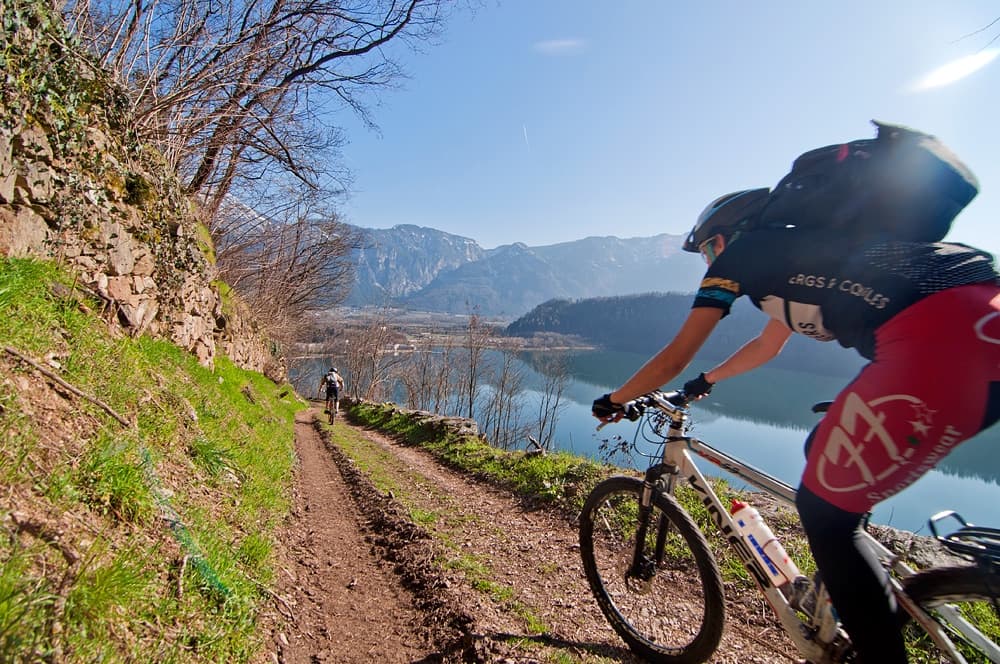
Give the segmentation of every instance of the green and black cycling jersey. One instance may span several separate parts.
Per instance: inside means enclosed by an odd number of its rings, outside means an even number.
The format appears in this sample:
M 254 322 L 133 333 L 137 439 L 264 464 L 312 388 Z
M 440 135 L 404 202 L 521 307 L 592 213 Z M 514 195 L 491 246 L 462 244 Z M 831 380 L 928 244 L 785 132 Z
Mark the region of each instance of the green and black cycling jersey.
M 735 298 L 745 295 L 767 315 L 787 325 L 792 331 L 823 341 L 835 340 L 871 360 L 874 356 L 874 330 L 901 311 L 929 295 L 957 286 L 980 283 L 999 283 L 991 254 L 958 243 L 919 243 L 889 240 L 858 244 L 834 232 L 789 228 L 759 230 L 742 235 L 719 255 L 706 272 L 694 302 L 694 307 L 716 307 L 728 312 Z

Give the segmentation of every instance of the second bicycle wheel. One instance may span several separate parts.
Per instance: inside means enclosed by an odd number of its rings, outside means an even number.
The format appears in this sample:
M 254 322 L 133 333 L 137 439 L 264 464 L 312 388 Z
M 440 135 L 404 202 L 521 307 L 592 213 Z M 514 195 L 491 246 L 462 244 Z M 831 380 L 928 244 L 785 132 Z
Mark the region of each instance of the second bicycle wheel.
M 943 626 L 962 654 L 970 664 L 1000 663 L 1000 567 L 978 566 L 929 569 L 903 580 L 905 592 Z M 950 609 L 952 613 L 944 613 L 945 606 Z
M 583 564 L 592 590 L 610 624 L 635 653 L 652 662 L 675 664 L 693 664 L 707 661 L 718 646 L 724 625 L 724 603 L 722 582 L 716 562 L 702 533 L 672 496 L 661 494 L 655 496 L 650 526 L 643 543 L 642 563 L 633 565 L 638 522 L 638 507 L 643 483 L 636 478 L 614 477 L 599 484 L 586 501 L 580 517 L 580 541 Z

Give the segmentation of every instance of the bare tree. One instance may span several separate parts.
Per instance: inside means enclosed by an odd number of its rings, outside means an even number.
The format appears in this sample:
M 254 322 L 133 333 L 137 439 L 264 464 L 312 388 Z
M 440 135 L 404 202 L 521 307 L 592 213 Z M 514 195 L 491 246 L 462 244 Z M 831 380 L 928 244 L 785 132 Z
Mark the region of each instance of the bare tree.
M 435 362 L 435 355 L 431 349 L 418 349 L 410 355 L 408 362 L 401 367 L 399 379 L 406 393 L 407 405 L 411 409 L 430 411 L 433 383 L 433 377 L 436 371 Z
M 233 199 L 227 199 L 217 215 L 215 244 L 219 274 L 223 281 L 237 291 L 272 337 L 281 341 L 291 341 L 303 338 L 312 314 L 340 303 L 347 297 L 353 284 L 353 265 L 350 252 L 360 245 L 354 228 L 340 222 L 337 215 L 309 192 L 289 192 L 287 199 L 278 207 L 252 209 Z
M 516 348 L 506 347 L 501 350 L 499 362 L 494 374 L 490 393 L 482 409 L 482 429 L 492 444 L 503 449 L 509 449 L 526 434 L 521 425 L 521 418 L 523 410 L 524 384 L 524 372 L 516 356 Z
M 361 398 L 369 400 L 384 399 L 387 395 L 388 389 L 401 366 L 406 360 L 406 356 L 391 349 L 397 334 L 388 322 L 388 312 L 384 309 L 369 319 L 366 325 L 351 330 L 346 333 L 345 346 L 345 357 L 347 390 L 355 398 Z
M 983 46 L 984 49 L 1000 39 L 1000 27 L 996 27 L 1000 24 L 1000 17 L 996 17 L 993 21 L 982 27 L 962 36 L 956 41 L 960 41 L 978 36 L 984 33 L 990 39 Z
M 468 318 L 464 343 L 465 359 L 462 380 L 462 390 L 461 395 L 465 408 L 465 417 L 471 419 L 475 417 L 475 406 L 482 374 L 485 370 L 485 355 L 488 345 L 490 330 L 477 313 L 471 313 Z
M 337 0 L 233 0 L 69 0 L 64 10 L 71 28 L 99 59 L 132 93 L 135 116 L 146 138 L 154 141 L 184 180 L 190 193 L 197 194 L 213 212 L 234 189 L 256 188 L 275 180 L 296 181 L 310 189 L 342 190 L 350 178 L 339 160 L 329 158 L 343 143 L 344 137 L 329 115 L 347 107 L 373 129 L 367 94 L 396 84 L 404 76 L 389 47 L 399 42 L 413 47 L 436 36 L 451 4 L 443 0 L 360 0 L 348 4 Z
M 410 355 L 409 360 L 401 369 L 398 377 L 406 392 L 408 407 L 443 414 L 455 414 L 455 392 L 453 364 L 455 353 L 454 344 L 449 339 L 439 348 L 418 348 Z
M 565 408 L 562 398 L 569 382 L 570 376 L 565 357 L 560 355 L 546 357 L 542 362 L 540 372 L 543 377 L 542 393 L 538 403 L 537 440 L 543 449 L 551 449 L 555 430 L 561 410 Z
M 459 375 L 456 369 L 458 358 L 458 349 L 452 339 L 448 337 L 439 349 L 440 357 L 435 374 L 433 375 L 432 400 L 432 411 L 440 413 L 458 415 L 460 411 L 458 396 L 459 388 L 458 381 Z

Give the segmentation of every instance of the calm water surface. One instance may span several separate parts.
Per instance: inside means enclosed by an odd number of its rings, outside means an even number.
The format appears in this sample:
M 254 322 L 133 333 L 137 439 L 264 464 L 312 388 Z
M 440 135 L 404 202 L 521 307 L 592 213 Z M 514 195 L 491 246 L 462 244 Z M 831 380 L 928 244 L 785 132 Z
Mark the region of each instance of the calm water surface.
M 832 398 L 850 377 L 833 378 L 766 368 L 761 368 L 717 386 L 712 395 L 692 407 L 693 426 L 691 434 L 796 486 L 804 466 L 803 443 L 818 416 L 810 412 L 812 403 Z M 943 509 L 954 509 L 971 522 L 1000 526 L 1000 424 L 964 444 L 940 465 L 902 492 L 875 507 L 873 521 L 925 534 L 927 517 Z M 601 442 L 615 435 L 632 440 L 638 425 L 624 421 L 595 431 L 596 420 L 590 415 L 591 400 L 621 384 L 647 358 L 635 355 L 613 354 L 614 362 L 607 363 L 608 353 L 579 353 L 573 355 L 567 407 L 561 413 L 554 447 L 599 459 Z M 738 488 L 742 483 L 706 461 L 695 459 L 701 471 L 709 475 L 725 476 Z M 695 366 L 688 373 L 693 376 L 706 367 Z M 540 393 L 532 392 L 530 402 L 536 403 Z

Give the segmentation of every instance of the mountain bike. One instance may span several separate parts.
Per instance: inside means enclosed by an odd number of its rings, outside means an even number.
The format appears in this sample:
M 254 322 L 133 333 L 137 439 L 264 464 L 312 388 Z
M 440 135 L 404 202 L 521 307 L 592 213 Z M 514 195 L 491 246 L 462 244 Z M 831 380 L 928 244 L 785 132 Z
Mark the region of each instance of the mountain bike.
M 580 516 L 580 545 L 584 568 L 592 591 L 607 620 L 634 653 L 652 662 L 691 664 L 707 661 L 719 646 L 725 620 L 723 582 L 718 562 L 701 527 L 680 503 L 674 492 L 683 481 L 690 485 L 706 526 L 716 529 L 745 568 L 802 657 L 816 664 L 851 662 L 855 654 L 819 576 L 797 576 L 792 583 L 773 584 L 773 562 L 762 549 L 755 553 L 715 490 L 692 460 L 695 454 L 789 506 L 794 506 L 796 489 L 778 479 L 687 434 L 691 419 L 684 392 L 654 392 L 625 404 L 628 418 L 642 420 L 629 449 L 651 460 L 643 478 L 616 475 L 598 484 L 587 498 Z M 986 662 L 1000 663 L 1000 600 L 1000 530 L 973 526 L 953 512 L 941 512 L 930 519 L 932 532 L 944 546 L 963 557 L 967 564 L 917 571 L 864 530 L 867 542 L 891 572 L 893 590 L 900 607 L 942 655 L 955 664 Z M 955 533 L 938 536 L 938 527 L 950 520 L 957 521 Z

